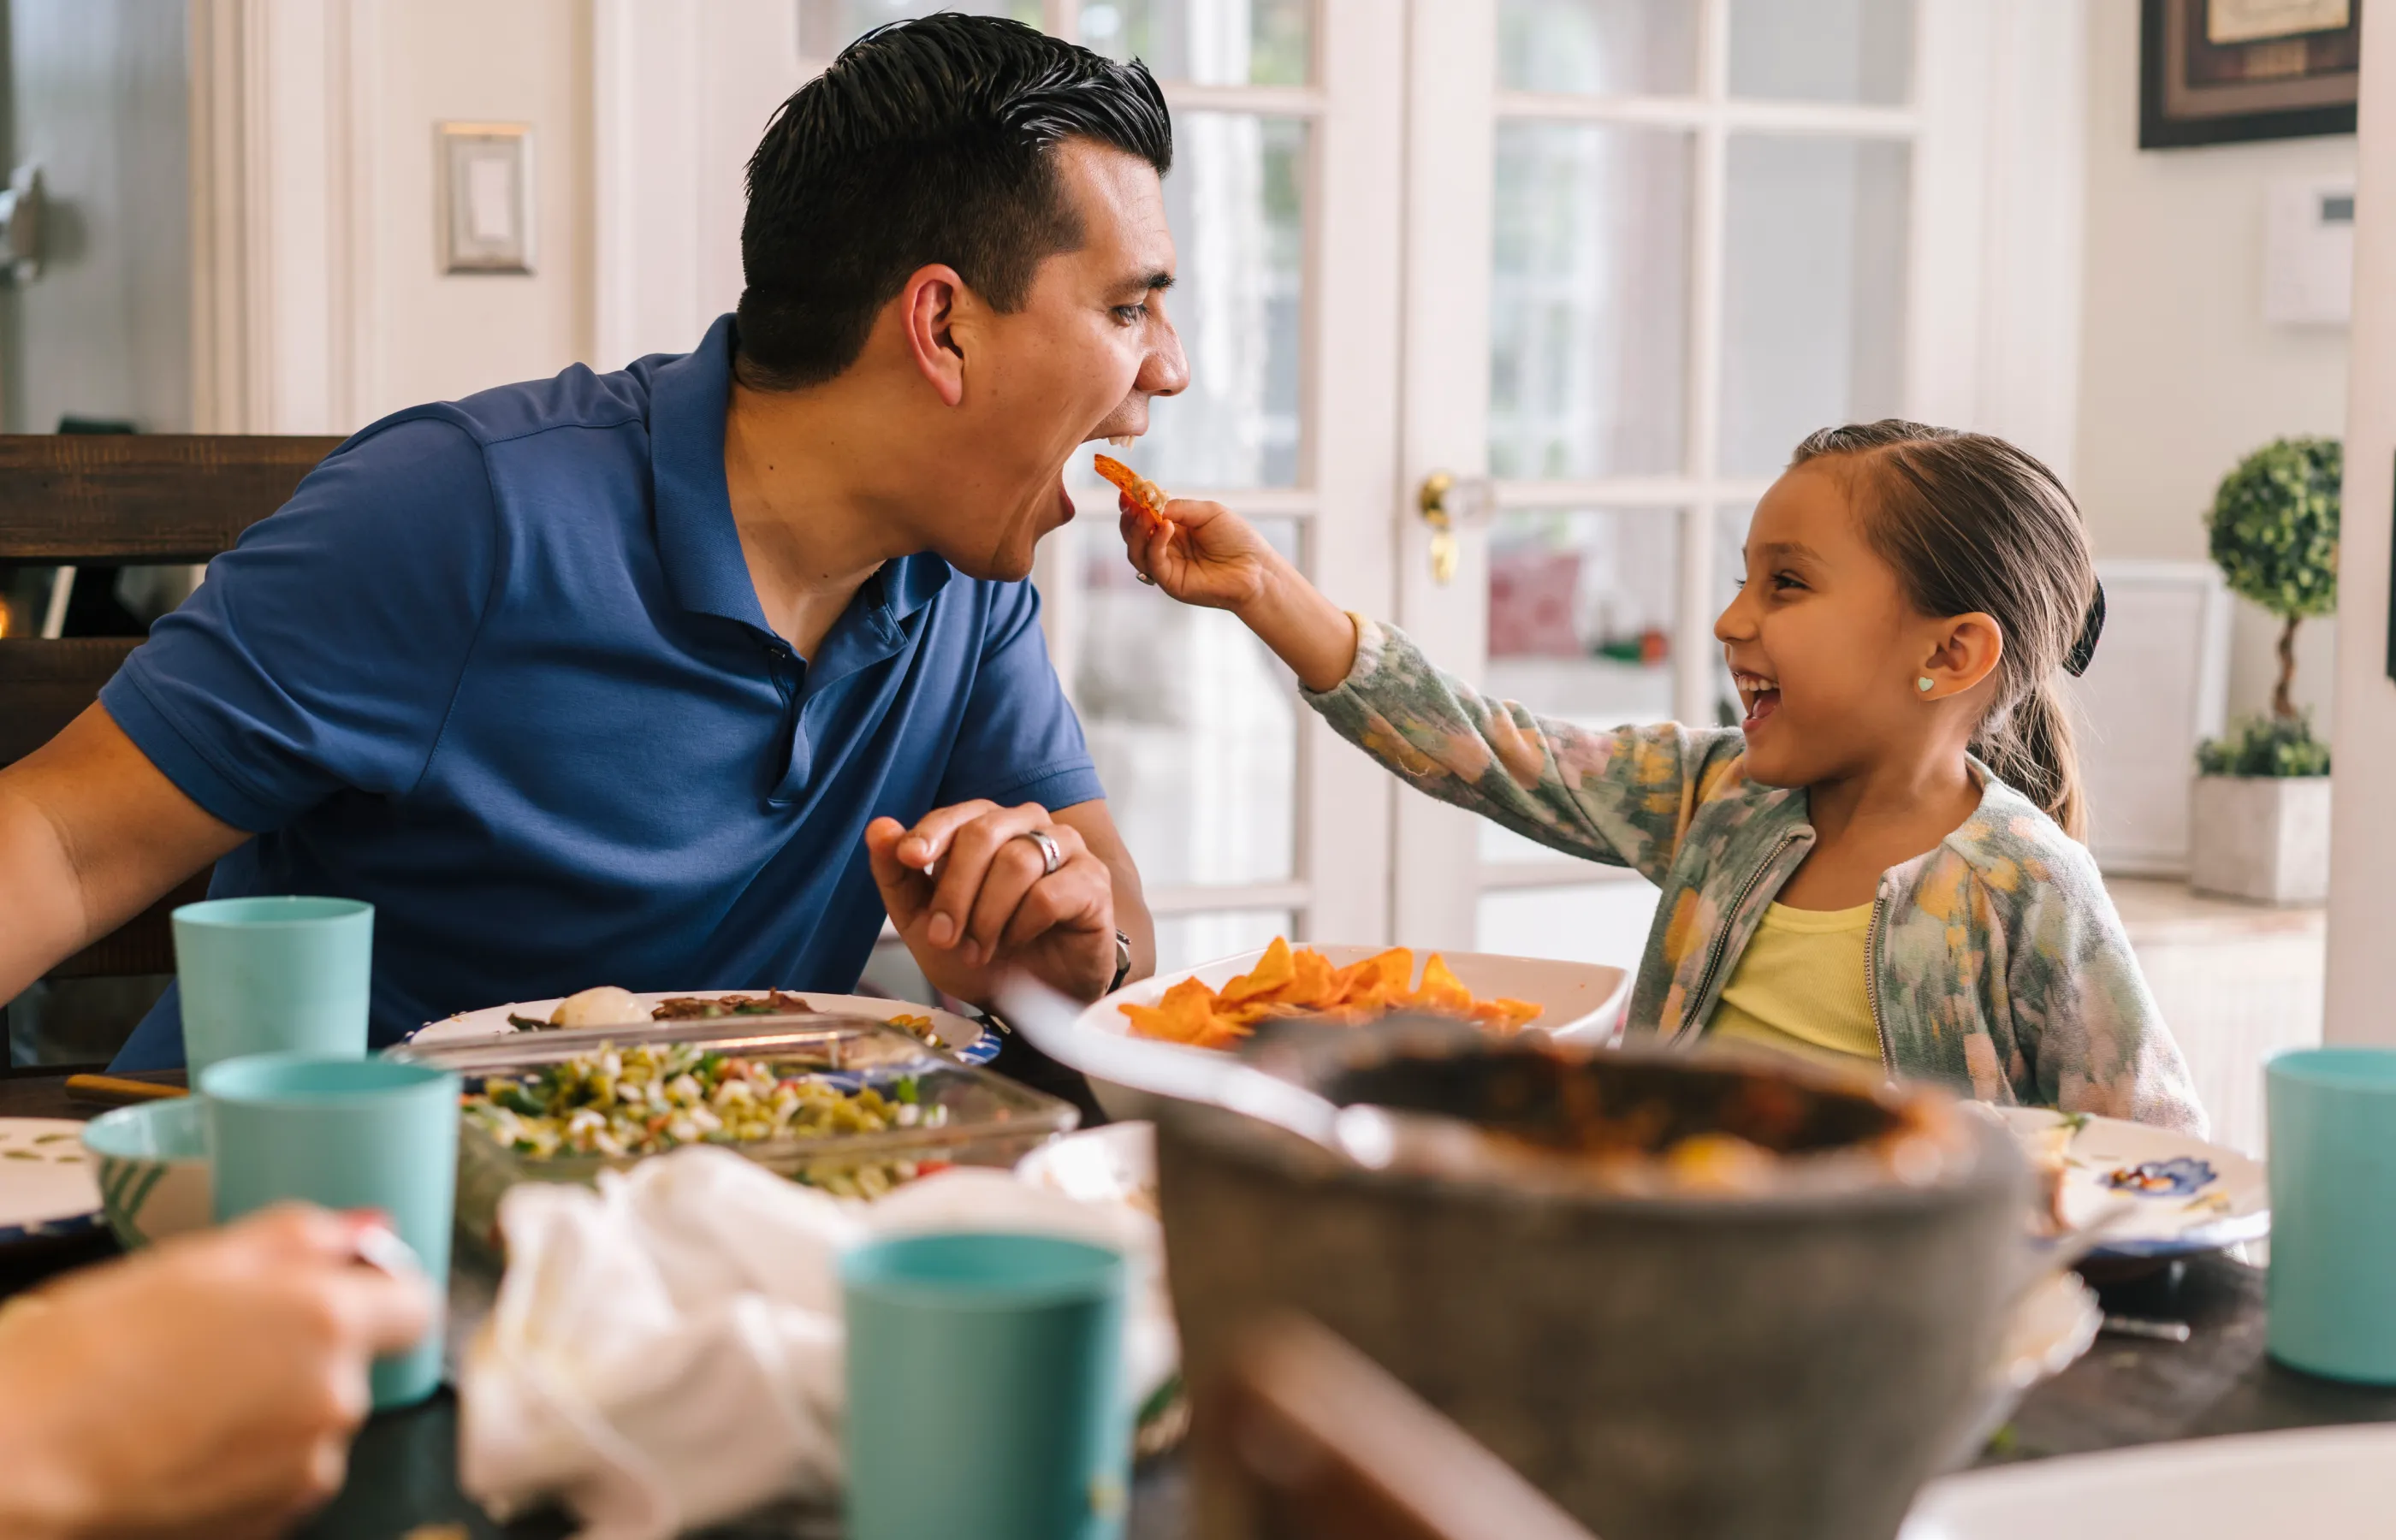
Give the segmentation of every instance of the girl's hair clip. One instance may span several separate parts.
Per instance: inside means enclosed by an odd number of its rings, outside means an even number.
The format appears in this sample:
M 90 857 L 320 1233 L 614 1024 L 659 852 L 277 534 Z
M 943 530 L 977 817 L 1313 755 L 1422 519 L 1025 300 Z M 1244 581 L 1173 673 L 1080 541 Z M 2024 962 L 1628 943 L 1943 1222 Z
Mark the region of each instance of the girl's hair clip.
M 2077 639 L 2063 663 L 2064 670 L 2073 677 L 2082 676 L 2090 663 L 2102 633 L 2106 616 L 2105 593 L 2100 581 L 2096 584 L 2095 591 Z

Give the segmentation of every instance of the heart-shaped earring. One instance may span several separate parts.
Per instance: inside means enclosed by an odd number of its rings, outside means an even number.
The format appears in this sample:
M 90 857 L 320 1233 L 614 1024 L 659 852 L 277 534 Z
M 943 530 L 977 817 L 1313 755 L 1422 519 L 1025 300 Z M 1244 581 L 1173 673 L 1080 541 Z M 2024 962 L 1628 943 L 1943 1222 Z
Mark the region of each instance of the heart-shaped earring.
M 1934 680 L 1927 676 L 1920 676 L 1917 680 L 1917 687 L 1919 691 L 1926 694 L 1934 688 Z

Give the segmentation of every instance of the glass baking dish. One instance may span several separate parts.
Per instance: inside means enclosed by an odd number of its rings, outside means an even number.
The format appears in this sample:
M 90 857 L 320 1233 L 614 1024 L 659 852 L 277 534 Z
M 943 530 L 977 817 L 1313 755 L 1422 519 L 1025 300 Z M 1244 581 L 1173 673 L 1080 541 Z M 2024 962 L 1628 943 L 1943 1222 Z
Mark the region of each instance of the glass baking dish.
M 744 1017 L 535 1032 L 473 1042 L 400 1045 L 386 1056 L 457 1070 L 468 1094 L 480 1093 L 489 1080 L 520 1078 L 602 1047 L 686 1045 L 764 1063 L 780 1075 L 818 1075 L 848 1091 L 868 1085 L 892 1095 L 900 1081 L 913 1080 L 915 1105 L 947 1114 L 940 1122 L 872 1132 L 725 1143 L 723 1147 L 792 1179 L 845 1193 L 876 1191 L 920 1173 L 927 1163 L 1010 1167 L 1029 1150 L 1076 1125 L 1080 1113 L 1071 1105 L 984 1069 L 962 1064 L 900 1028 L 867 1018 L 811 1015 Z M 466 1238 L 497 1253 L 497 1205 L 508 1187 L 529 1180 L 593 1184 L 602 1171 L 628 1169 L 651 1155 L 564 1154 L 541 1157 L 516 1150 L 473 1119 L 460 1117 L 456 1222 Z

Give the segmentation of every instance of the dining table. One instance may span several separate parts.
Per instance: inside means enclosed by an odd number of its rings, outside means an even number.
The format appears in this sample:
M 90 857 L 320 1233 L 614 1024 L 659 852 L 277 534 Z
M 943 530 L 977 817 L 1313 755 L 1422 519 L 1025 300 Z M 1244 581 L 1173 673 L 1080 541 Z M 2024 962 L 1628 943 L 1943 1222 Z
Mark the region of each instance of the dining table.
M 1982 1467 L 2176 1440 L 2298 1427 L 2396 1421 L 2396 1387 L 2373 1387 L 2315 1377 L 2279 1364 L 2266 1354 L 2266 1271 L 2226 1253 L 2213 1253 L 2165 1263 L 2128 1277 L 2093 1277 L 2110 1321 L 2189 1328 L 2185 1341 L 2106 1332 L 2080 1360 L 2030 1390 L 1978 1458 Z M 571 1534 L 578 1525 L 554 1509 L 496 1523 L 459 1486 L 457 1399 L 445 1387 L 423 1404 L 371 1417 L 353 1443 L 346 1486 L 297 1533 L 319 1540 L 401 1540 L 471 1536 L 529 1540 Z M 1130 1540 L 1180 1540 L 1192 1532 L 1187 1462 L 1170 1454 L 1141 1463 L 1134 1481 L 1127 1530 Z M 103 1229 L 0 1250 L 0 1298 L 116 1255 L 115 1243 Z M 70 1094 L 65 1075 L 17 1072 L 0 1078 L 0 1117 L 90 1118 L 107 1107 Z M 779 1513 L 707 1532 L 723 1537 L 805 1533 L 805 1517 Z M 138 1077 L 180 1085 L 180 1071 Z

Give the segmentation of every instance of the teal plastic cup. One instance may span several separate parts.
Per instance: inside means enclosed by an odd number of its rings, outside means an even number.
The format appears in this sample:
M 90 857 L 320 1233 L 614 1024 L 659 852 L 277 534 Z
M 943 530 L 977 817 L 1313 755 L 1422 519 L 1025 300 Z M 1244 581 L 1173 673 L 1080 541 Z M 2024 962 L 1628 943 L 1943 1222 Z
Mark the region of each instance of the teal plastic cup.
M 373 907 L 362 901 L 331 897 L 272 896 L 216 899 L 178 907 L 171 913 L 187 1068 L 194 1079 L 214 1063 L 246 1055 L 285 1052 L 357 1058 L 366 1055 L 371 977 Z
M 2272 1210 L 2268 1289 L 2268 1348 L 2272 1356 L 2290 1366 L 2319 1375 L 2370 1384 L 2396 1384 L 2396 1050 L 2339 1046 L 2283 1053 L 2267 1062 L 2268 1172 Z
M 460 1082 L 457 1073 L 400 1061 L 278 1054 L 227 1060 L 202 1072 L 216 1216 L 220 1224 L 281 1201 L 301 1200 L 329 1208 L 380 1210 L 426 1268 L 438 1303 L 446 1297 L 453 1213 Z M 429 1397 L 440 1381 L 443 1334 L 438 1320 L 416 1348 L 377 1361 L 372 1370 L 373 1404 L 378 1411 L 409 1405 Z
M 979 1540 L 1112 1540 L 1124 1531 L 1132 1453 L 1132 1418 L 1121 1363 L 1126 1271 L 1122 1256 L 1104 1248 L 1045 1235 L 930 1234 L 871 1242 L 843 1258 L 846 1345 L 846 1535 L 849 1540 L 909 1540 L 971 1535 Z

